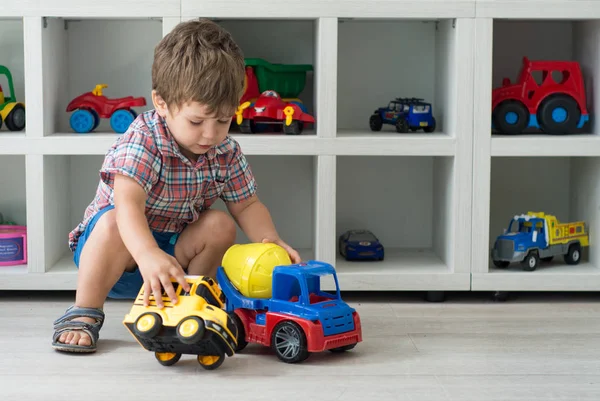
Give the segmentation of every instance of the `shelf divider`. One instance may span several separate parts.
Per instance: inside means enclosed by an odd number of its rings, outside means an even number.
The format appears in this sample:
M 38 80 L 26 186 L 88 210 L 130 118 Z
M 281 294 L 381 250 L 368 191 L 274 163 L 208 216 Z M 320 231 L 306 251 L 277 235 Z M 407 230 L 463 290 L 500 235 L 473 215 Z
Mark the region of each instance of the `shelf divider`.
M 321 138 L 331 138 L 336 136 L 337 122 L 337 69 L 338 47 L 338 18 L 330 17 L 326 17 L 317 19 L 315 58 L 315 98 L 316 111 L 315 116 L 317 136 Z
M 43 136 L 44 128 L 43 80 L 43 39 L 42 41 L 44 19 L 40 17 L 23 17 L 23 24 L 24 46 L 24 65 L 26 112 L 26 137 L 39 137 Z

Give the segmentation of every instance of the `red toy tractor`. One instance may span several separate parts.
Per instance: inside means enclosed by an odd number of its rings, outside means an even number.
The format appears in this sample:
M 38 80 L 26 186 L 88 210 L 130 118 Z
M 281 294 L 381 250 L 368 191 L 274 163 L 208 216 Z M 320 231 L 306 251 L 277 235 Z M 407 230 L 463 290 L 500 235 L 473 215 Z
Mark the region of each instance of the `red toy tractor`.
M 526 128 L 537 128 L 548 134 L 570 134 L 583 127 L 589 119 L 586 102 L 584 84 L 579 64 L 572 61 L 531 61 L 524 56 L 523 65 L 516 84 L 512 84 L 508 78 L 504 78 L 502 86 L 493 90 L 492 95 L 492 110 L 493 126 L 499 133 L 514 134 L 522 133 Z M 537 82 L 533 74 L 537 72 L 541 73 L 541 83 Z
M 66 111 L 73 112 L 70 118 L 70 126 L 75 132 L 82 133 L 90 132 L 97 128 L 101 118 L 110 118 L 110 124 L 112 129 L 116 132 L 121 134 L 125 132 L 137 116 L 136 112 L 130 108 L 145 106 L 146 102 L 144 97 L 135 98 L 131 96 L 113 99 L 109 99 L 102 94 L 102 89 L 108 86 L 104 84 L 98 84 L 92 92 L 88 92 L 81 95 L 72 100 L 68 105 Z

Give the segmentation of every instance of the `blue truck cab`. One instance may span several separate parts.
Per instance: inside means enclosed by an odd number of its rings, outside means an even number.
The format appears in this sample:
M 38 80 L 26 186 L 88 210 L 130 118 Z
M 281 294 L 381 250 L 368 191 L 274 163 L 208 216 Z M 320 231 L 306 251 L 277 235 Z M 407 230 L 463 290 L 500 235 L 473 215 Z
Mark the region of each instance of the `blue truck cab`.
M 227 312 L 232 312 L 236 309 L 240 308 L 286 314 L 310 321 L 319 321 L 326 336 L 354 330 L 354 323 L 353 314 L 355 310 L 342 300 L 336 273 L 332 265 L 322 262 L 313 260 L 296 264 L 274 267 L 272 275 L 272 297 L 267 299 L 245 297 L 238 291 L 228 279 L 223 267 L 219 267 L 217 273 L 217 280 L 226 298 L 225 307 Z M 333 279 L 336 288 L 334 293 L 321 291 L 321 278 L 330 275 Z M 257 324 L 266 316 L 260 313 L 257 317 Z
M 436 121 L 434 117 L 431 104 L 423 101 L 423 99 L 415 98 L 397 98 L 390 101 L 388 106 L 376 109 L 370 117 L 369 123 L 371 131 L 380 131 L 384 124 L 395 126 L 398 133 L 406 133 L 410 130 L 415 131 L 422 129 L 426 132 L 430 133 L 434 131 L 436 127 Z

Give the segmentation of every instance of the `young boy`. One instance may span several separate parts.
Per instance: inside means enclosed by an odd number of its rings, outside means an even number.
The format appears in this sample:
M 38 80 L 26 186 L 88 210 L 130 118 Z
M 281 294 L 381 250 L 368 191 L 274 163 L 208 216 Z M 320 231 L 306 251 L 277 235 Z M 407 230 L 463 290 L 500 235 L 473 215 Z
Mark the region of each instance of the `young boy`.
M 267 209 L 257 198 L 255 179 L 238 143 L 228 135 L 229 127 L 243 93 L 245 70 L 243 54 L 228 32 L 209 20 L 202 19 L 182 23 L 160 41 L 155 50 L 152 71 L 152 99 L 155 109 L 141 114 L 109 150 L 100 171 L 100 180 L 95 197 L 85 211 L 84 220 L 69 234 L 69 245 L 79 270 L 75 303 L 54 324 L 53 347 L 58 350 L 72 352 L 94 352 L 104 319 L 103 306 L 106 298 L 135 298 L 143 285 L 146 305 L 151 292 L 160 308 L 163 288 L 173 302 L 177 300 L 170 278 L 174 277 L 189 292 L 189 286 L 184 280 L 184 274 L 214 276 L 225 252 L 235 241 L 237 223 L 252 242 L 274 242 L 286 249 L 294 263 L 301 262 L 298 253 L 280 239 Z M 223 199 L 232 218 L 227 213 L 209 209 L 217 198 Z

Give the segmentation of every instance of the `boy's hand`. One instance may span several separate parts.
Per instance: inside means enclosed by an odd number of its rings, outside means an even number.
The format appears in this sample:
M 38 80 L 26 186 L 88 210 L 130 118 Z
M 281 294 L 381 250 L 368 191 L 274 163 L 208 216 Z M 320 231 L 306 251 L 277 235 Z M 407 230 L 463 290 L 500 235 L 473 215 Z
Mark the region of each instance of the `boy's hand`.
M 150 292 L 152 291 L 158 307 L 161 308 L 164 306 L 162 300 L 162 288 L 164 288 L 166 293 L 174 304 L 177 302 L 177 296 L 170 278 L 173 277 L 180 283 L 186 292 L 190 292 L 190 286 L 185 279 L 185 272 L 175 258 L 158 248 L 154 248 L 143 255 L 139 263 L 139 268 L 144 280 L 144 305 L 148 307 L 149 303 Z
M 301 262 L 301 258 L 298 252 L 295 250 L 282 240 L 280 239 L 272 240 L 266 238 L 262 240 L 262 243 L 274 243 L 280 246 L 286 250 L 293 264 L 299 263 Z

